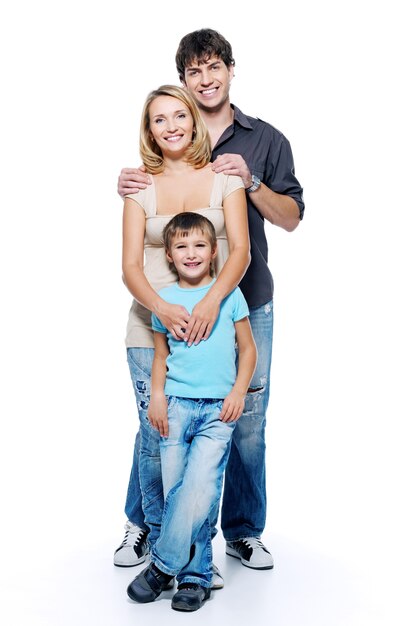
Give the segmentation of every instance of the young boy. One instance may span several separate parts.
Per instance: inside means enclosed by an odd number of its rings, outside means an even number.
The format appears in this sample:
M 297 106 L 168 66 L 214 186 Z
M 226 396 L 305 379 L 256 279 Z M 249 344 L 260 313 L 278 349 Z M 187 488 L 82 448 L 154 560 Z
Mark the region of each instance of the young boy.
M 151 551 L 151 563 L 128 586 L 128 596 L 138 602 L 151 602 L 167 587 L 173 576 L 177 575 L 178 589 L 172 600 L 172 609 L 188 611 L 197 610 L 210 595 L 212 572 L 211 532 L 208 518 L 211 510 L 220 500 L 223 474 L 228 457 L 233 429 L 244 408 L 244 401 L 256 364 L 256 350 L 248 318 L 249 311 L 241 291 L 237 288 L 222 301 L 219 315 L 209 338 L 196 345 L 174 340 L 156 316 L 151 316 L 155 339 L 155 353 L 152 370 L 151 398 L 148 413 L 150 423 L 161 434 L 160 449 L 165 503 L 160 536 Z M 187 212 L 176 215 L 165 227 L 163 235 L 167 258 L 175 266 L 179 282 L 160 291 L 160 295 L 169 302 L 181 304 L 190 311 L 212 286 L 212 262 L 217 252 L 215 231 L 211 222 L 200 214 Z M 235 341 L 238 346 L 238 373 L 236 369 Z

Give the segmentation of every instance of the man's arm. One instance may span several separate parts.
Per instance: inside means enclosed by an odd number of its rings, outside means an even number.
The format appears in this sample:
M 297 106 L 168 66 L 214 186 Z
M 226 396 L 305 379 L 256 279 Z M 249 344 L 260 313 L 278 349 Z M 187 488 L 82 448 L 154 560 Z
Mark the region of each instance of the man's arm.
M 246 317 L 235 323 L 236 339 L 237 339 L 239 360 L 237 377 L 234 385 L 230 393 L 224 400 L 220 417 L 223 422 L 231 422 L 239 419 L 244 409 L 245 397 L 257 363 L 257 352 L 250 325 L 249 318 Z
M 249 193 L 250 198 L 256 208 L 261 214 L 266 219 L 273 224 L 281 227 L 290 232 L 294 230 L 298 225 L 300 221 L 300 211 L 297 203 L 291 196 L 275 192 L 262 182 L 260 187 L 255 191 Z M 241 176 L 246 189 L 252 185 L 252 175 L 245 161 L 241 155 L 237 154 L 224 154 L 218 156 L 213 163 L 212 167 L 215 172 L 222 172 L 225 174 Z
M 168 437 L 169 432 L 168 425 L 167 400 L 164 391 L 166 376 L 166 359 L 169 353 L 167 338 L 164 333 L 154 332 L 154 346 L 155 350 L 151 374 L 151 395 L 148 410 L 148 418 L 153 428 L 159 431 L 161 437 Z

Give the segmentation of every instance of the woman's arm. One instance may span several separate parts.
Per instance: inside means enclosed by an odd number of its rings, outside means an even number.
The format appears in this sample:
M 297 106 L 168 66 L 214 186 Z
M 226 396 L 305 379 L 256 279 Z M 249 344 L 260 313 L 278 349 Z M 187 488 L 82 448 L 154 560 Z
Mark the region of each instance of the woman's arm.
M 239 354 L 237 378 L 229 395 L 224 400 L 220 417 L 222 421 L 229 422 L 237 420 L 243 413 L 245 397 L 257 363 L 257 352 L 250 325 L 249 318 L 246 317 L 235 323 L 235 328 Z
M 229 249 L 229 256 L 218 276 L 216 281 L 208 293 L 194 308 L 185 331 L 184 339 L 190 346 L 193 342 L 197 345 L 201 339 L 208 339 L 219 312 L 221 302 L 240 282 L 250 262 L 250 249 L 245 190 L 237 189 L 223 200 L 224 215 Z
M 133 297 L 145 307 L 156 314 L 163 324 L 176 339 L 183 339 L 184 335 L 182 329 L 186 327 L 190 316 L 186 309 L 182 306 L 168 303 L 163 300 L 151 286 L 143 271 L 144 256 L 145 212 L 139 204 L 130 198 L 126 198 L 124 203 L 123 224 L 123 247 L 122 258 L 123 280 Z
M 164 391 L 166 376 L 166 359 L 169 353 L 167 339 L 164 333 L 154 332 L 154 356 L 151 375 L 151 395 L 148 410 L 148 418 L 153 428 L 159 431 L 161 437 L 168 437 L 169 432 L 168 425 L 167 400 Z

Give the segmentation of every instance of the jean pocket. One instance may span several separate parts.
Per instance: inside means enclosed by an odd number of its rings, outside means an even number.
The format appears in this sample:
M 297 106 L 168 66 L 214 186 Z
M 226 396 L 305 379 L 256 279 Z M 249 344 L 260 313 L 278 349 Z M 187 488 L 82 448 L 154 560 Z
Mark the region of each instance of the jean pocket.
M 131 370 L 131 368 L 140 370 L 148 379 L 150 379 L 154 353 L 154 348 L 129 348 L 127 351 L 127 357 L 129 366 Z
M 169 395 L 168 397 L 167 395 L 167 410 L 171 410 L 174 405 L 176 401 L 176 396 Z

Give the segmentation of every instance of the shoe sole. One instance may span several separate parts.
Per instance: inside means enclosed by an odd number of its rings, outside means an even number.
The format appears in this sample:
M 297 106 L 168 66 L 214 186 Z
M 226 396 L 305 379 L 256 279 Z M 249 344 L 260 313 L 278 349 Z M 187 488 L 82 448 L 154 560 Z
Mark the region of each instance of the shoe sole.
M 145 562 L 146 559 L 148 555 L 148 553 L 141 557 L 137 560 L 129 564 L 126 564 L 116 563 L 114 559 L 114 565 L 118 567 L 126 568 L 133 567 L 142 563 Z
M 182 603 L 178 603 L 176 606 L 172 604 L 171 607 L 174 610 L 184 612 L 192 612 L 197 610 L 201 608 L 202 604 L 200 606 L 196 607 L 190 607 L 187 603 L 183 603 L 182 601 Z
M 238 552 L 233 549 L 229 547 L 226 547 L 226 554 L 235 558 L 239 559 L 243 565 L 247 567 L 252 569 L 263 570 L 268 570 L 273 569 L 274 565 L 260 566 L 251 564 L 251 563 L 240 556 Z

